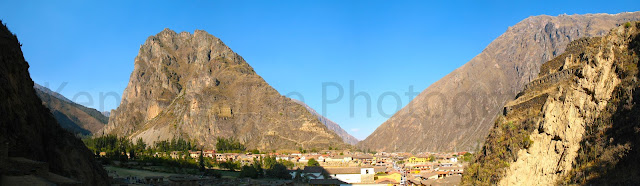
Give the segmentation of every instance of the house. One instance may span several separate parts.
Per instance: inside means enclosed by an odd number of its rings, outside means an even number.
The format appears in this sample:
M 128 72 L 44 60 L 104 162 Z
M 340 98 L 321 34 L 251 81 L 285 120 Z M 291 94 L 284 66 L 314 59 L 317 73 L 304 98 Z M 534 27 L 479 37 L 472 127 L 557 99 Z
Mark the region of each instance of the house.
M 457 174 L 462 175 L 463 171 L 464 173 L 464 168 L 457 166 L 451 166 L 449 167 L 440 167 L 439 166 L 438 171 L 443 171 L 450 172 L 452 174 Z
M 201 151 L 193 151 L 189 150 L 189 155 L 190 157 L 195 159 L 200 157 Z
M 401 173 L 397 171 L 392 171 L 394 172 L 389 172 L 388 174 L 378 175 L 376 180 L 375 183 L 381 184 L 381 181 L 386 183 L 382 183 L 383 184 L 399 184 L 402 179 L 402 175 Z M 385 181 L 382 181 L 383 180 L 393 180 L 392 183 L 387 183 Z
M 361 155 L 355 156 L 352 158 L 358 161 L 357 162 L 364 164 L 371 164 L 373 161 L 373 156 L 365 154 Z
M 371 164 L 377 166 L 392 166 L 393 164 L 389 157 L 383 156 L 374 156 Z
M 374 179 L 375 171 L 373 167 L 330 167 L 324 168 L 328 173 L 330 177 L 336 179 L 349 183 L 374 183 Z
M 155 152 L 153 156 L 156 157 L 166 157 L 167 155 L 167 153 L 165 152 Z
M 253 155 L 239 155 L 236 160 L 238 160 L 242 163 L 241 164 L 245 165 L 253 163 L 254 157 Z
M 223 154 L 215 154 L 216 161 L 220 162 L 225 161 L 226 161 L 226 156 Z
M 424 172 L 426 173 L 421 173 L 420 176 L 423 180 L 436 179 L 440 178 L 439 177 L 439 174 L 435 172 Z
M 412 156 L 406 160 L 407 163 L 418 164 L 429 162 L 428 161 L 426 157 L 420 157 Z
M 324 162 L 328 162 L 326 163 L 333 162 L 348 162 L 353 160 L 352 157 L 348 156 L 338 155 L 334 155 L 336 156 L 324 157 Z
M 225 161 L 223 162 L 229 161 L 233 161 L 237 159 L 237 157 L 236 159 L 237 154 L 226 153 L 224 154 L 215 154 L 216 158 L 216 161 L 220 161 L 218 162 Z
M 213 158 L 215 157 L 215 151 L 213 150 L 207 150 L 205 151 L 204 152 L 204 157 Z
M 423 171 L 431 170 L 432 169 L 432 165 L 426 164 L 420 164 L 412 166 L 412 170 Z
M 318 162 L 325 162 L 325 159 L 329 157 L 326 155 L 321 155 L 323 156 L 319 156 L 317 159 Z
M 289 161 L 293 159 L 294 158 L 292 158 L 288 156 L 278 156 L 277 155 L 276 160 L 282 160 Z
M 377 178 L 379 179 L 375 180 L 375 184 L 384 184 L 391 185 L 398 184 L 401 182 L 391 178 Z
M 434 172 L 438 174 L 438 178 L 441 179 L 439 178 L 444 178 L 450 175 L 451 175 L 453 174 L 449 171 L 436 171 Z
M 458 161 L 457 157 L 453 157 L 449 158 L 450 163 L 451 162 L 454 163 L 458 162 Z
M 170 157 L 174 159 L 177 159 L 182 158 L 182 152 L 178 151 L 173 151 L 170 153 Z

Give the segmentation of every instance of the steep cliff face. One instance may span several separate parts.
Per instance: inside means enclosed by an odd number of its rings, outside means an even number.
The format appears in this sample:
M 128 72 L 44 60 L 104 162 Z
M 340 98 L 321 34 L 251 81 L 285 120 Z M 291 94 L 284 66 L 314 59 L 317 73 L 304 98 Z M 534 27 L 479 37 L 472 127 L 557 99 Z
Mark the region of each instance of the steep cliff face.
M 75 134 L 89 135 L 98 131 L 104 127 L 108 123 L 108 118 L 98 111 L 94 109 L 85 107 L 76 103 L 75 103 L 61 95 L 45 87 L 35 84 L 34 88 L 35 88 L 37 96 L 42 100 L 42 104 L 46 106 L 51 112 L 60 125 L 65 129 Z
M 547 16 L 537 16 L 528 18 L 510 28 L 485 48 L 483 52 L 464 65 L 433 84 L 426 89 L 407 105 L 378 127 L 369 137 L 358 144 L 360 148 L 382 151 L 450 151 L 455 149 L 460 150 L 472 150 L 482 143 L 497 116 L 502 112 L 502 107 L 507 101 L 512 100 L 515 94 L 523 89 L 525 84 L 537 78 L 541 64 L 564 52 L 568 43 L 579 38 L 593 36 L 601 36 L 618 24 L 633 20 L 640 20 L 640 12 L 633 13 L 622 13 L 613 15 L 603 14 Z
M 503 112 L 504 116 L 500 117 L 491 131 L 481 152 L 479 152 L 475 163 L 465 169 L 464 182 L 470 184 L 496 183 L 500 185 L 548 185 L 573 182 L 580 183 L 600 176 L 606 169 L 599 169 L 597 174 L 585 175 L 583 169 L 596 169 L 601 168 L 599 164 L 615 164 L 637 147 L 633 142 L 613 143 L 621 135 L 609 134 L 610 139 L 598 138 L 611 146 L 602 145 L 601 151 L 584 149 L 597 144 L 589 144 L 590 136 L 595 137 L 613 126 L 599 123 L 620 118 L 605 113 L 616 109 L 621 95 L 637 88 L 637 76 L 639 32 L 640 25 L 636 22 L 612 29 L 606 36 L 582 39 L 572 42 L 565 53 L 542 65 L 538 78 L 526 85 L 524 91 L 518 94 L 515 100 L 505 106 Z M 634 130 L 636 137 L 639 130 L 637 120 L 627 124 L 628 130 Z M 589 154 L 599 154 L 590 160 L 581 160 Z M 579 173 L 572 170 L 578 168 Z M 618 179 L 609 182 L 622 181 Z M 604 158 L 599 161 L 597 157 Z
M 203 31 L 197 30 L 192 34 L 185 32 L 179 33 L 166 29 L 156 35 L 149 37 L 141 47 L 135 62 L 133 71 L 119 107 L 111 113 L 109 123 L 104 129 L 105 134 L 116 134 L 120 136 L 127 136 L 133 139 L 141 138 L 150 145 L 155 141 L 180 137 L 196 140 L 206 148 L 214 148 L 216 137 L 235 137 L 249 148 L 266 149 L 289 149 L 337 146 L 345 146 L 340 137 L 330 130 L 302 106 L 281 95 L 264 81 L 242 57 L 232 51 L 219 39 Z
M 292 99 L 293 101 L 302 105 L 303 106 L 310 112 L 315 116 L 317 117 L 319 121 L 325 125 L 329 129 L 336 133 L 337 135 L 341 137 L 344 142 L 348 144 L 353 145 L 357 144 L 360 141 L 354 137 L 340 127 L 340 125 L 325 117 L 320 114 L 312 108 L 307 105 L 303 102 L 299 100 Z
M 93 158 L 93 154 L 86 148 L 82 142 L 73 135 L 60 127 L 47 108 L 44 107 L 34 91 L 34 84 L 30 77 L 28 70 L 29 66 L 24 58 L 17 38 L 3 24 L 0 28 L 0 143 L 8 145 L 7 154 L 0 154 L 0 156 L 20 157 L 49 163 L 49 170 L 54 173 L 81 181 L 86 185 L 108 185 L 108 180 L 106 172 Z M 12 174 L 12 169 L 17 167 L 0 166 L 0 174 Z

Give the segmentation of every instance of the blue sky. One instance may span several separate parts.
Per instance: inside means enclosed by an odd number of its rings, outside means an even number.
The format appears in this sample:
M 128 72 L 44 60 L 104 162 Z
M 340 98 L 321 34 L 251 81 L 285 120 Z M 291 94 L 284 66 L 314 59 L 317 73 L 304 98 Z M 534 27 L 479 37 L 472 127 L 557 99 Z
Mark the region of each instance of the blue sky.
M 30 1 L 0 0 L 0 17 L 23 44 L 23 52 L 30 65 L 31 78 L 37 83 L 45 85 L 71 99 L 84 105 L 101 110 L 115 109 L 121 100 L 108 96 L 101 101 L 101 95 L 121 95 L 128 82 L 139 47 L 149 37 L 167 27 L 178 32 L 192 32 L 196 29 L 204 30 L 220 38 L 251 65 L 265 80 L 282 94 L 299 93 L 310 106 L 339 124 L 356 138 L 364 139 L 391 115 L 411 100 L 406 94 L 411 87 L 417 93 L 474 57 L 509 27 L 530 16 L 547 15 L 597 13 L 615 13 L 638 10 L 637 1 L 577 1 L 573 2 L 551 1 L 514 2 L 510 1 L 456 1 L 435 3 L 426 1 L 191 1 L 184 2 L 170 1 Z M 371 99 L 371 115 L 367 114 L 367 102 L 363 96 L 356 97 L 353 106 L 353 117 L 350 112 L 350 85 L 352 81 L 354 94 L 361 92 L 368 94 Z M 343 90 L 343 97 L 335 103 L 328 103 L 323 107 L 323 83 L 327 84 L 325 97 L 330 101 L 338 96 L 338 84 Z

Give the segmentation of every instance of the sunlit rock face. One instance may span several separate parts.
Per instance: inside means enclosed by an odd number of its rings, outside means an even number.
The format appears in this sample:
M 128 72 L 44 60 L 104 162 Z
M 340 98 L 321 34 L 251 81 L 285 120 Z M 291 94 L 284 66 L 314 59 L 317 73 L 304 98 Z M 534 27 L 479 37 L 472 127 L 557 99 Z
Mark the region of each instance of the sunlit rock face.
M 382 124 L 366 139 L 357 144 L 362 148 L 380 151 L 410 151 L 414 152 L 429 151 L 478 150 L 482 145 L 497 116 L 503 112 L 503 106 L 509 101 L 513 100 L 517 93 L 524 89 L 524 85 L 537 78 L 542 64 L 563 53 L 567 45 L 572 41 L 583 37 L 602 36 L 617 25 L 634 20 L 640 20 L 640 12 L 633 13 L 572 15 L 546 16 L 547 15 L 530 17 L 507 29 L 507 31 L 492 42 L 479 54 L 467 63 L 431 85 L 407 105 Z
M 232 137 L 237 139 L 248 147 L 262 150 L 281 149 L 344 147 L 342 139 L 324 125 L 313 115 L 302 106 L 281 95 L 261 78 L 245 60 L 229 48 L 219 39 L 202 30 L 197 30 L 193 33 L 179 33 L 166 29 L 156 35 L 149 37 L 141 47 L 134 63 L 134 68 L 119 107 L 111 113 L 108 125 L 103 130 L 105 134 L 115 134 L 133 139 L 141 138 L 148 144 L 161 140 L 167 140 L 180 137 L 198 141 L 199 145 L 208 148 L 213 148 L 217 137 Z

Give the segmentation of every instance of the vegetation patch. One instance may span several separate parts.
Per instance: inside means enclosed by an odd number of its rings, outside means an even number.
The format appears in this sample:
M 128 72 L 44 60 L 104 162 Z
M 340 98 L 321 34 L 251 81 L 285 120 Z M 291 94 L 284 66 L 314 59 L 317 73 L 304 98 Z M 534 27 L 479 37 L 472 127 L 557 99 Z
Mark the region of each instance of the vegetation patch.
M 496 120 L 494 126 L 486 140 L 485 145 L 482 149 L 476 156 L 476 161 L 470 164 L 464 171 L 465 173 L 462 180 L 464 184 L 477 185 L 490 185 L 497 184 L 500 179 L 505 173 L 511 163 L 517 161 L 517 152 L 521 149 L 528 149 L 533 142 L 530 138 L 530 134 L 534 131 L 534 122 L 531 120 L 527 120 L 519 122 L 515 121 L 506 121 L 503 116 L 499 116 Z

